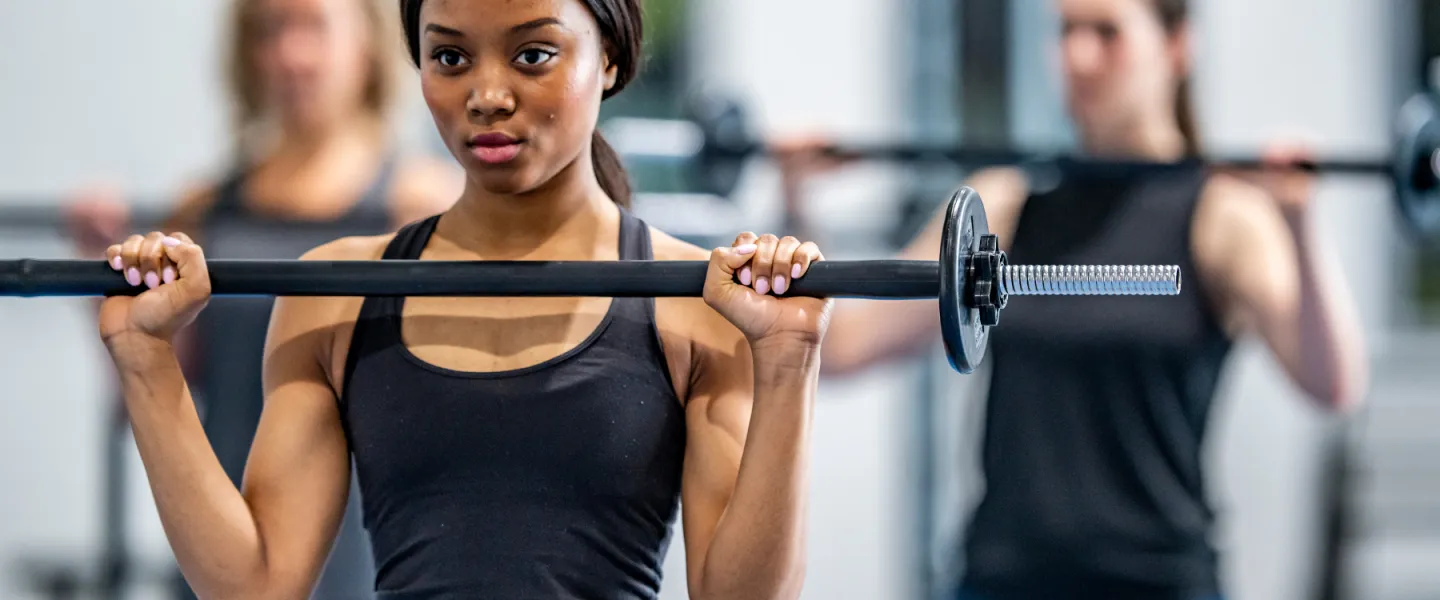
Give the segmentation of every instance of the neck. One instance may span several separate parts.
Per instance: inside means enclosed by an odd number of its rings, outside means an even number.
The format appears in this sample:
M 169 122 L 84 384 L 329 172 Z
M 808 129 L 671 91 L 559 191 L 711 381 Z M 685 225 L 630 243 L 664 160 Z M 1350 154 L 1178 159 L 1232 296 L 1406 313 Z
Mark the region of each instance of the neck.
M 519 194 L 498 194 L 487 191 L 473 178 L 469 178 L 462 196 L 438 225 L 436 234 L 462 250 L 492 260 L 549 259 L 563 258 L 572 260 L 591 259 L 599 249 L 607 246 L 599 236 L 600 232 L 612 230 L 607 225 L 618 220 L 619 213 L 596 179 L 588 155 L 583 155 L 539 188 Z
M 1100 157 L 1129 158 L 1158 161 L 1176 161 L 1187 155 L 1187 142 L 1177 123 L 1173 117 L 1138 118 L 1127 124 L 1096 127 L 1084 133 L 1082 145 L 1086 153 Z

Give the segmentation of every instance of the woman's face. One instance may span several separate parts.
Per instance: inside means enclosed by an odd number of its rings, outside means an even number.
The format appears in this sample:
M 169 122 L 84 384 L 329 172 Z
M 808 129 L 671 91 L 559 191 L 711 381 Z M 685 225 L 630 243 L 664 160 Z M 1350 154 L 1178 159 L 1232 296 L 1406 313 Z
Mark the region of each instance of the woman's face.
M 1171 114 L 1187 51 L 1182 35 L 1171 35 L 1165 29 L 1149 0 L 1058 0 L 1062 22 L 1061 61 L 1066 82 L 1068 108 L 1082 130 L 1123 127 L 1148 114 Z
M 368 77 L 370 49 L 367 21 L 358 0 L 254 0 L 259 4 L 255 8 L 256 38 L 253 42 L 253 58 L 268 105 L 287 123 L 304 126 L 352 114 L 362 101 Z
M 492 193 L 517 194 L 536 189 L 581 159 L 588 169 L 590 144 L 604 91 L 614 85 L 615 70 L 609 66 L 596 20 L 579 0 L 427 0 L 422 7 L 419 25 L 422 92 L 444 142 L 470 175 L 470 179 Z

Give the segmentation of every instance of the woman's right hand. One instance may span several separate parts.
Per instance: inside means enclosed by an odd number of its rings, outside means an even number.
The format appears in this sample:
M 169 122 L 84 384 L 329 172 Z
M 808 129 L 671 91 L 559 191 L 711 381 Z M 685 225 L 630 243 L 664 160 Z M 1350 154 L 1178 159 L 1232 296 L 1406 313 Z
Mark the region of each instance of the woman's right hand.
M 136 296 L 112 296 L 101 304 L 99 323 L 101 337 L 117 361 L 130 352 L 158 344 L 169 345 L 176 332 L 190 323 L 207 304 L 211 294 L 210 280 L 202 249 L 183 233 L 164 234 L 153 232 L 144 236 L 132 235 L 122 244 L 111 245 L 106 251 L 106 258 L 112 269 L 124 273 L 128 284 L 149 288 Z
M 66 226 L 79 254 L 85 257 L 99 257 L 112 241 L 122 236 L 129 227 L 130 217 L 130 208 L 115 188 L 104 186 L 96 186 L 82 191 L 64 208 Z

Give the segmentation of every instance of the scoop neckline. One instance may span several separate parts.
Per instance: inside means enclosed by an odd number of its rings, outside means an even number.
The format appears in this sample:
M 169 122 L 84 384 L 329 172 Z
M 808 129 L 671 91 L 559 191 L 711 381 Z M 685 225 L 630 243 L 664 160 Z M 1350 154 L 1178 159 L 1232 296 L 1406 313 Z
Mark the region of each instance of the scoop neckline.
M 419 367 L 432 372 L 452 377 L 470 379 L 498 379 L 522 376 L 556 366 L 568 361 L 595 344 L 612 323 L 622 298 L 612 298 L 603 317 L 589 335 L 573 347 L 555 356 L 535 364 L 501 371 L 474 371 L 454 369 L 438 365 L 422 359 L 411 350 L 405 339 L 403 326 L 405 297 L 399 297 L 391 300 L 395 303 L 391 327 L 398 341 L 399 351 L 404 358 Z
M 532 365 L 499 371 L 473 371 L 453 369 L 434 364 L 421 358 L 411 350 L 404 336 L 404 310 L 407 297 L 399 296 L 386 299 L 391 305 L 388 320 L 401 354 L 406 360 L 423 369 L 446 376 L 468 379 L 498 379 L 522 376 L 556 366 L 568 361 L 593 345 L 610 326 L 624 298 L 612 297 L 603 317 L 587 337 L 573 347 L 553 357 Z M 631 224 L 627 221 L 625 212 L 622 208 L 616 234 L 616 252 L 618 260 L 624 260 L 626 233 Z M 440 215 L 436 215 L 435 220 L 424 233 L 416 261 L 428 246 L 438 226 Z

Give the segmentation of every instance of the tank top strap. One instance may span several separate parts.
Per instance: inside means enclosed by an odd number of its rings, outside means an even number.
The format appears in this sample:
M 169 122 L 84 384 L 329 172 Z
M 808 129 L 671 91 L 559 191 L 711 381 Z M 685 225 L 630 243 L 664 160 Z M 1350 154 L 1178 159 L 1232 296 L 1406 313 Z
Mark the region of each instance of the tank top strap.
M 370 185 L 352 209 L 350 214 L 362 218 L 379 214 L 389 214 L 391 191 L 400 159 L 395 151 L 390 151 L 385 157 L 379 166 Z
M 242 164 L 232 167 L 216 187 L 214 201 L 206 212 L 207 216 L 218 215 L 233 215 L 244 211 L 244 183 L 250 172 L 249 166 Z
M 352 379 L 356 365 L 364 355 L 381 350 L 400 342 L 400 330 L 399 323 L 402 298 L 389 296 L 368 296 L 364 300 L 356 320 L 342 378 L 341 404 L 349 393 L 348 382 Z M 438 222 L 440 214 L 407 225 L 398 230 L 386 247 L 380 260 L 418 260 Z

